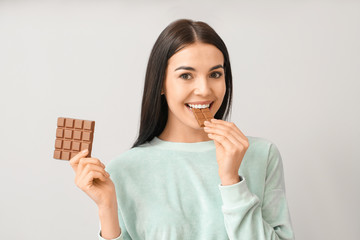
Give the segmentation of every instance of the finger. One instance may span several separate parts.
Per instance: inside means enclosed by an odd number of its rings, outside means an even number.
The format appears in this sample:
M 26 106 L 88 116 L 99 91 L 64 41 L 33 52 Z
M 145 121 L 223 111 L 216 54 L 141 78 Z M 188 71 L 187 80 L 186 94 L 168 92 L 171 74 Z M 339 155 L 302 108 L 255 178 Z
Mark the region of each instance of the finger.
M 90 171 L 93 170 L 99 171 L 104 173 L 104 174 L 106 173 L 105 169 L 101 166 L 94 164 L 90 163 L 86 163 L 88 164 L 84 165 L 83 170 L 82 172 L 79 171 L 79 174 L 82 173 L 85 173 Z
M 234 128 L 227 125 L 222 124 L 218 124 L 210 123 L 209 125 L 208 123 L 204 129 L 205 132 L 211 133 L 215 133 L 220 135 L 229 136 L 231 135 L 233 137 L 228 139 L 231 139 L 234 144 L 245 144 L 246 146 L 246 139 L 245 141 L 242 137 Z
M 105 165 L 101 163 L 101 161 L 99 159 L 95 158 L 81 158 L 79 161 L 76 172 L 82 172 L 84 167 L 88 164 L 94 164 L 102 167 L 105 168 Z
M 85 166 L 87 164 L 92 164 L 100 166 L 104 168 L 105 168 L 105 166 L 99 159 L 95 158 L 81 158 L 79 161 L 79 165 L 81 165 Z
M 87 156 L 88 152 L 88 149 L 86 149 L 80 152 L 72 158 L 71 158 L 69 162 L 70 162 L 70 164 L 76 173 L 77 170 L 77 167 L 80 160 L 82 158 L 86 156 Z
M 205 130 L 207 133 L 214 134 L 221 136 L 223 136 L 229 140 L 233 145 L 238 146 L 243 144 L 236 138 L 236 136 L 235 138 L 231 132 L 231 129 L 218 127 L 209 127 L 211 128 L 206 127 Z
M 76 182 L 80 182 L 84 183 L 84 179 L 88 179 L 88 175 L 91 174 L 89 175 L 94 174 L 91 172 L 97 172 L 102 175 L 103 178 L 108 178 L 110 175 L 102 168 L 96 165 L 88 164 L 84 169 L 83 171 L 78 173 L 77 177 L 75 179 Z
M 209 138 L 210 138 L 222 145 L 228 152 L 229 150 L 234 148 L 235 147 L 231 141 L 224 136 L 215 134 L 208 134 Z
M 93 181 L 96 179 L 98 179 L 102 181 L 106 181 L 107 179 L 101 172 L 95 171 L 90 171 L 85 177 L 80 180 L 79 185 L 80 186 L 89 186 L 93 185 Z
M 210 125 L 208 126 L 212 126 L 214 124 L 217 126 L 221 126 L 230 128 L 234 131 L 231 132 L 236 133 L 240 135 L 237 135 L 237 139 L 242 143 L 244 144 L 242 145 L 249 146 L 248 139 L 234 123 L 216 119 L 212 119 Z M 236 135 L 235 133 L 234 136 Z
M 216 124 L 224 125 L 232 128 L 239 133 L 242 137 L 246 138 L 246 137 L 236 125 L 232 122 L 228 122 L 223 120 L 217 119 L 211 119 L 211 123 Z

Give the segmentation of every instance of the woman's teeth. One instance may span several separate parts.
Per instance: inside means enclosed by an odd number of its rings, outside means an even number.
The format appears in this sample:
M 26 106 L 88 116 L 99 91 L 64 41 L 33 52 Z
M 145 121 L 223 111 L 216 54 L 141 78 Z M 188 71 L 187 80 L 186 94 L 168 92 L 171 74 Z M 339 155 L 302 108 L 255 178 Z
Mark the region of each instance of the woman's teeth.
M 210 104 L 199 105 L 187 104 L 190 108 L 194 108 L 198 109 L 205 108 L 209 108 L 210 106 Z

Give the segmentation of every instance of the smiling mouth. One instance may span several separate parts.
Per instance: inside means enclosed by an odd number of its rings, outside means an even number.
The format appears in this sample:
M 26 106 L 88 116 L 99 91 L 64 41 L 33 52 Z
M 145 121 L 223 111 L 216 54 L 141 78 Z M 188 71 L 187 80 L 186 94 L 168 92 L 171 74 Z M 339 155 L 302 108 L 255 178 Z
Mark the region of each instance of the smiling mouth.
M 209 103 L 211 104 L 201 104 L 195 105 L 189 104 L 191 105 L 187 104 L 183 104 L 192 112 L 192 108 L 202 109 L 205 108 L 209 108 L 211 111 L 214 102 Z

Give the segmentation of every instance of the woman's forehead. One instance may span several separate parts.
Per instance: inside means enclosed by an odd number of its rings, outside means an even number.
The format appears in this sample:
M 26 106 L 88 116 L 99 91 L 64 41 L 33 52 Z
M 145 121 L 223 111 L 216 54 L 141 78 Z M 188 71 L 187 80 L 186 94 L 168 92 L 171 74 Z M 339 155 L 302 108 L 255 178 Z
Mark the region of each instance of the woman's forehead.
M 182 66 L 186 66 L 194 68 L 200 70 L 202 68 L 208 69 L 210 67 L 221 64 L 222 65 L 224 61 L 223 55 L 221 51 L 213 45 L 209 44 L 200 43 L 196 43 L 187 46 L 183 48 L 171 57 L 168 62 L 168 66 L 169 70 L 174 70 Z

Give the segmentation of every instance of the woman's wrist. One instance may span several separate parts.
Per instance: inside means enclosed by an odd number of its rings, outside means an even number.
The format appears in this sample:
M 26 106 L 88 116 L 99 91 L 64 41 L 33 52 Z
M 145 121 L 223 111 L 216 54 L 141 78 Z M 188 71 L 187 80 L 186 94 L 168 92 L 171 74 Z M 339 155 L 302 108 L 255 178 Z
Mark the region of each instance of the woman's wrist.
M 99 216 L 101 227 L 101 236 L 106 239 L 111 239 L 119 237 L 121 233 L 121 230 L 119 225 L 118 212 L 117 204 L 114 205 L 104 206 L 99 207 Z
M 100 214 L 105 215 L 105 214 L 109 215 L 108 214 L 115 211 L 116 213 L 117 211 L 117 203 L 113 204 L 105 204 L 101 206 L 98 206 L 99 215 Z
M 237 177 L 225 178 L 221 178 L 221 185 L 223 186 L 232 185 L 238 183 L 242 180 L 240 176 L 238 174 Z
M 117 199 L 115 191 L 110 194 L 106 194 L 107 197 L 106 198 L 101 200 L 101 203 L 97 203 L 97 205 L 98 209 L 102 211 L 106 211 L 110 209 L 117 208 Z
M 107 211 L 117 208 L 117 200 L 115 199 L 111 200 L 105 202 L 101 204 L 99 204 L 97 205 L 100 212 L 101 211 Z

